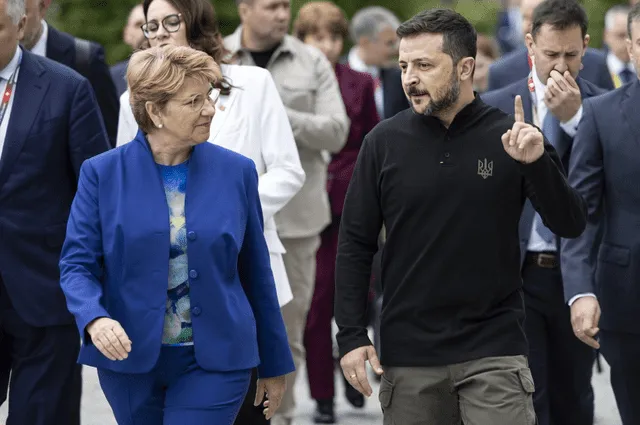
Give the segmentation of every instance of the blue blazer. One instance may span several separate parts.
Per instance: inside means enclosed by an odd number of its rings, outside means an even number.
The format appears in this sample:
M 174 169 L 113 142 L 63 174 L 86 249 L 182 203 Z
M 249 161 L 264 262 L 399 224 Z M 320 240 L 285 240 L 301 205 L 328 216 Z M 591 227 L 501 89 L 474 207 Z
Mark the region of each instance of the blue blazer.
M 531 124 L 533 119 L 532 112 L 532 105 L 531 94 L 528 88 L 528 82 L 526 76 L 525 78 L 502 89 L 484 93 L 481 97 L 484 102 L 500 109 L 504 112 L 510 114 L 514 114 L 514 101 L 516 96 L 520 95 L 522 99 L 525 116 L 525 121 Z M 521 254 L 521 264 L 523 264 L 525 259 L 536 211 L 528 199 L 525 203 L 519 224 L 519 234 Z M 562 135 L 561 140 L 557 143 L 556 150 L 564 167 L 563 172 L 567 169 L 573 146 L 573 138 L 566 134 L 562 129 L 558 129 L 556 133 Z M 580 77 L 578 77 L 576 81 L 580 89 L 582 100 L 607 92 L 600 88 Z
M 530 71 L 527 56 L 528 56 L 527 49 L 523 47 L 505 55 L 497 61 L 490 65 L 488 77 L 488 91 L 496 90 L 507 86 L 522 79 L 527 77 Z M 584 67 L 580 72 L 580 77 L 603 89 L 610 90 L 614 90 L 614 84 L 606 63 L 606 57 L 598 50 L 588 47 L 582 60 Z
M 60 288 L 58 263 L 72 201 L 76 192 L 81 164 L 86 160 L 109 149 L 107 136 L 93 92 L 89 83 L 76 72 L 58 63 L 24 50 L 10 116 L 4 145 L 0 159 L 0 273 L 15 309 L 27 324 L 38 327 L 72 324 L 73 318 L 67 309 L 64 295 Z
M 134 141 L 87 161 L 82 167 L 78 191 L 73 203 L 60 263 L 61 283 L 70 311 L 74 314 L 83 341 L 79 359 L 80 363 L 124 373 L 142 373 L 150 371 L 156 363 L 160 352 L 167 296 L 170 241 L 169 212 L 162 180 L 145 137 L 140 130 Z M 203 143 L 194 148 L 190 159 L 185 208 L 187 229 L 191 308 L 195 355 L 198 364 L 204 369 L 212 371 L 229 371 L 247 369 L 257 366 L 261 377 L 280 376 L 293 371 L 294 367 L 276 294 L 269 254 L 263 233 L 263 217 L 258 194 L 258 177 L 254 163 L 250 159 L 210 143 Z M 86 324 L 101 316 L 110 317 L 121 324 L 132 342 L 132 351 L 125 361 L 110 361 L 99 352 L 85 333 Z
M 640 294 L 640 121 L 638 114 L 640 103 L 640 82 L 636 80 L 613 91 L 583 102 L 584 113 L 577 132 L 569 168 L 569 182 L 585 199 L 588 210 L 587 228 L 581 237 L 571 240 L 563 240 L 562 261 L 566 266 L 563 270 L 564 289 L 567 300 L 580 293 L 590 292 L 597 294 L 602 310 L 600 328 L 612 331 L 638 334 Z

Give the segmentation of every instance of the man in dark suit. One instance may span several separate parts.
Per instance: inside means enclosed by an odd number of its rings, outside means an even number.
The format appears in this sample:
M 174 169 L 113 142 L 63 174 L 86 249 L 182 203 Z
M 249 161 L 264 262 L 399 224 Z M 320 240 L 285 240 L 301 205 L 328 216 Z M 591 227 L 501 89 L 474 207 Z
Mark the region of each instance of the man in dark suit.
M 350 31 L 354 46 L 343 60 L 344 64 L 357 71 L 368 73 L 374 78 L 375 85 L 375 97 L 378 115 L 382 119 L 390 118 L 409 106 L 401 84 L 401 73 L 397 65 L 396 60 L 398 53 L 396 29 L 400 25 L 400 21 L 391 11 L 379 6 L 371 6 L 359 10 L 351 20 Z
M 587 203 L 589 218 L 587 228 L 580 238 L 563 241 L 562 262 L 567 266 L 563 271 L 565 286 L 565 299 L 570 303 L 573 329 L 577 337 L 587 344 L 598 347 L 611 367 L 611 381 L 618 408 L 624 425 L 636 425 L 640 423 L 640 331 L 638 325 L 640 321 L 640 163 L 640 120 L 637 115 L 640 104 L 640 82 L 637 75 L 635 81 L 607 94 L 585 101 L 583 117 L 576 136 L 569 168 L 569 181 L 583 197 Z M 632 8 L 628 16 L 629 38 L 628 49 L 636 70 L 640 70 L 640 2 Z M 599 342 L 594 339 L 599 333 Z
M 44 18 L 52 0 L 26 0 L 27 10 L 27 23 L 22 44 L 25 48 L 38 55 L 47 57 L 73 69 L 89 80 L 96 96 L 109 138 L 111 147 L 115 147 L 117 133 L 119 110 L 119 101 L 109 68 L 105 62 L 104 51 L 103 47 L 96 43 L 78 39 L 69 34 L 57 30 L 48 24 Z
M 504 56 L 489 67 L 489 76 L 488 91 L 494 90 L 505 87 L 527 76 L 530 70 L 530 65 L 528 52 L 526 46 L 515 50 Z M 605 55 L 596 49 L 586 48 L 583 52 L 582 64 L 583 68 L 580 73 L 580 77 L 604 89 L 610 90 L 614 88 L 614 84 L 608 69 Z M 531 32 L 531 20 L 529 17 L 533 14 L 535 9 L 543 0 L 523 0 L 521 6 L 521 11 L 523 18 L 522 28 L 525 36 Z M 588 42 L 589 37 L 585 38 Z
M 80 166 L 85 159 L 108 150 L 108 142 L 102 119 L 92 90 L 87 80 L 67 67 L 33 54 L 17 45 L 26 23 L 24 0 L 0 0 L 0 88 L 5 93 L 0 105 L 0 331 L 3 352 L 9 353 L 4 364 L 11 367 L 10 402 L 7 425 L 79 425 L 81 371 L 76 362 L 80 338 L 60 287 L 58 262 L 66 231 L 66 223 L 76 188 Z
M 535 384 L 534 404 L 540 425 L 560 424 L 567 425 L 593 425 L 594 410 L 593 391 L 591 385 L 592 367 L 595 354 L 593 350 L 572 337 L 569 307 L 564 303 L 562 273 L 567 266 L 559 261 L 560 239 L 547 229 L 529 201 L 526 201 L 519 225 L 523 284 L 526 313 L 525 330 L 530 346 L 529 360 Z M 586 12 L 575 0 L 546 0 L 537 7 L 533 16 L 532 32 L 527 35 L 526 42 L 535 64 L 529 76 L 502 89 L 485 94 L 481 98 L 487 103 L 513 115 L 514 99 L 518 94 L 522 97 L 526 121 L 537 125 L 556 149 L 566 167 L 570 158 L 575 135 L 582 112 L 582 100 L 606 92 L 577 75 L 581 66 L 580 59 L 588 41 Z

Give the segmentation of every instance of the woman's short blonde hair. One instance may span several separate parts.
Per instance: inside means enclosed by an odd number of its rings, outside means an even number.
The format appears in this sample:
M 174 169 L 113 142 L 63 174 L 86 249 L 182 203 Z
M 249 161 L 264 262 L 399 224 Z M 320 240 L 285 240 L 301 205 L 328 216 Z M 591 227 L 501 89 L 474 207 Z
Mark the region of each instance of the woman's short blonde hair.
M 303 41 L 309 35 L 315 35 L 321 30 L 325 30 L 331 35 L 340 37 L 344 40 L 349 36 L 349 23 L 343 10 L 333 3 L 328 1 L 316 1 L 305 4 L 299 11 L 293 26 L 293 35 Z
M 167 45 L 162 47 L 154 47 L 136 52 L 130 58 L 127 71 L 127 79 L 130 96 L 130 103 L 135 120 L 142 131 L 149 134 L 155 127 L 144 105 L 150 101 L 163 111 L 168 102 L 180 91 L 187 79 L 193 79 L 209 82 L 213 84 L 222 79 L 220 68 L 208 53 L 182 46 Z

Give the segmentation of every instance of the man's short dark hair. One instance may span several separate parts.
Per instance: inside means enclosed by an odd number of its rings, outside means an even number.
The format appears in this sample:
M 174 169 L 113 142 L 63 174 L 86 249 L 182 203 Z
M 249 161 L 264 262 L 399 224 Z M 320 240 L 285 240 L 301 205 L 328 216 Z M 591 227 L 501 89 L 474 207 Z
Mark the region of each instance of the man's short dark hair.
M 534 39 L 544 24 L 550 25 L 553 29 L 562 31 L 575 26 L 580 26 L 583 39 L 587 35 L 588 23 L 588 18 L 585 10 L 576 0 L 545 0 L 536 7 L 533 14 L 531 35 Z
M 632 39 L 632 23 L 636 21 L 640 21 L 640 2 L 638 3 L 637 3 L 630 9 L 627 20 L 627 28 L 629 39 Z
M 477 34 L 475 29 L 468 20 L 458 13 L 449 9 L 427 9 L 413 17 L 399 26 L 396 32 L 400 39 L 425 34 L 442 34 L 443 38 L 442 51 L 452 58 L 453 64 L 457 64 L 463 57 L 473 57 L 475 60 L 477 49 Z

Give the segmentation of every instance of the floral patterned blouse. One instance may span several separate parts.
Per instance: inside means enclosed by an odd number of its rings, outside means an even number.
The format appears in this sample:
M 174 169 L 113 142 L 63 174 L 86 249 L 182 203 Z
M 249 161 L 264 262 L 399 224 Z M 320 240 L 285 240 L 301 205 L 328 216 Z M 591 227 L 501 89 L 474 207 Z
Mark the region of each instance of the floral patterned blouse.
M 164 327 L 162 345 L 180 346 L 193 344 L 193 337 L 191 320 L 187 252 L 187 234 L 185 212 L 185 200 L 188 169 L 188 161 L 178 165 L 170 166 L 158 164 L 162 177 L 169 210 L 170 228 L 170 254 L 169 261 L 168 294 L 166 306 Z

